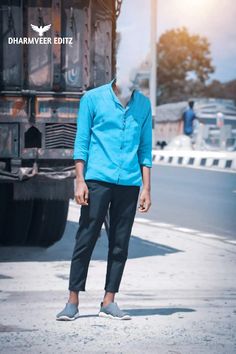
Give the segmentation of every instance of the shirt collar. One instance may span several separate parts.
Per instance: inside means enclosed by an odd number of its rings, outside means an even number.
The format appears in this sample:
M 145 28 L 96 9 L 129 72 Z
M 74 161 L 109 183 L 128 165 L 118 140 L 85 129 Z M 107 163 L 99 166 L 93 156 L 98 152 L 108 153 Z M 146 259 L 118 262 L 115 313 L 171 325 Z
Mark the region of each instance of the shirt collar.
M 110 81 L 109 85 L 110 84 L 111 87 L 113 83 L 116 79 L 116 77 L 112 77 L 114 78 Z
M 109 89 L 111 93 L 113 100 L 114 100 L 119 104 L 121 104 L 117 96 L 114 92 L 113 88 L 112 87 L 113 82 L 116 80 L 116 77 L 113 77 L 113 78 L 108 85 L 109 85 Z
M 115 94 L 113 89 L 112 86 L 113 83 L 116 79 L 116 75 L 109 83 L 108 85 L 113 98 L 118 104 L 122 105 L 116 94 Z M 134 94 L 136 90 L 137 89 L 133 89 L 132 93 L 130 97 L 130 100 L 127 107 L 128 108 L 132 99 L 133 99 Z

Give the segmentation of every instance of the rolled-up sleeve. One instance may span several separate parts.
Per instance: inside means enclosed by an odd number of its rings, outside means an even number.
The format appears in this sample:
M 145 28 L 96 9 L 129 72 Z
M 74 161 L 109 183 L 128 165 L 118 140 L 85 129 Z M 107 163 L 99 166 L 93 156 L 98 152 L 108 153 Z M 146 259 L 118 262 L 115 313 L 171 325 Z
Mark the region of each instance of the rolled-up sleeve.
M 140 142 L 138 150 L 138 156 L 139 164 L 144 166 L 151 167 L 152 167 L 152 113 L 150 101 L 148 103 L 148 111 L 142 126 L 141 131 Z
M 77 127 L 76 136 L 74 144 L 74 148 L 73 159 L 76 160 L 81 159 L 87 162 L 89 146 L 91 137 L 91 130 L 93 115 L 93 113 L 91 101 L 89 96 L 86 92 L 82 98 L 81 98 L 78 112 L 77 123 Z

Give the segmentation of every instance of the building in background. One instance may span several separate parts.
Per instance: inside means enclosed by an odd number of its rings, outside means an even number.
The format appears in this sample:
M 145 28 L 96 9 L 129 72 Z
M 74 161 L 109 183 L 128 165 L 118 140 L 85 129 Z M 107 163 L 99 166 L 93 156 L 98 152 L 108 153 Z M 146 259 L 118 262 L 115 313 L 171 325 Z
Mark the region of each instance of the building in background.
M 194 108 L 199 123 L 195 125 L 195 135 L 201 131 L 202 137 L 202 148 L 213 150 L 216 149 L 236 150 L 236 106 L 234 100 L 203 98 L 196 98 Z M 165 104 L 156 107 L 156 124 L 155 133 L 157 146 L 163 147 L 171 141 L 174 137 L 183 133 L 182 115 L 187 106 L 188 102 L 184 101 L 182 102 Z

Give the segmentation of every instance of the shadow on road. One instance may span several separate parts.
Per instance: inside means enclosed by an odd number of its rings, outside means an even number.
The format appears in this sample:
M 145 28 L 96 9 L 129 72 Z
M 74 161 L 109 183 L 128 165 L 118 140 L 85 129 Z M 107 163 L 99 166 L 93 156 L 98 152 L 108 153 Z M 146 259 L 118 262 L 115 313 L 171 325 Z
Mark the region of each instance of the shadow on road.
M 165 308 L 148 308 L 130 309 L 126 309 L 123 311 L 134 317 L 141 316 L 150 316 L 159 315 L 168 316 L 177 313 L 196 312 L 196 310 L 195 309 L 187 308 L 180 308 L 169 307 Z M 80 314 L 79 318 L 89 318 L 98 317 L 98 314 Z
M 70 261 L 72 254 L 75 241 L 75 235 L 79 224 L 68 220 L 65 232 L 61 241 L 46 249 L 38 247 L 0 247 L 0 262 L 47 261 Z M 181 250 L 153 242 L 145 240 L 137 236 L 132 235 L 130 240 L 129 249 L 129 259 L 150 256 L 164 256 L 171 253 L 182 252 Z M 108 249 L 107 233 L 102 228 L 101 236 L 97 241 L 92 257 L 92 260 L 97 260 L 106 261 Z
M 172 307 L 168 308 L 149 308 L 129 309 L 125 309 L 125 312 L 129 313 L 132 316 L 142 316 L 161 315 L 171 315 L 175 313 L 182 312 L 195 312 L 196 310 L 188 308 L 176 308 Z

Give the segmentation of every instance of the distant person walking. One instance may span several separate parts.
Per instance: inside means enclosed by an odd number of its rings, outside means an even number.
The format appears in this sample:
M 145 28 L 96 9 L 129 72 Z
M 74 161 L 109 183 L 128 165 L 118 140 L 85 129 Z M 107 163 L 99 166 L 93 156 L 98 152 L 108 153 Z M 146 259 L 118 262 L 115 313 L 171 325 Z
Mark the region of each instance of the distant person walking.
M 188 104 L 190 106 L 184 111 L 183 116 L 183 122 L 184 128 L 183 130 L 185 135 L 192 137 L 193 131 L 193 122 L 196 117 L 195 113 L 193 109 L 194 105 L 194 101 L 190 100 Z

